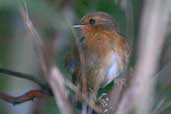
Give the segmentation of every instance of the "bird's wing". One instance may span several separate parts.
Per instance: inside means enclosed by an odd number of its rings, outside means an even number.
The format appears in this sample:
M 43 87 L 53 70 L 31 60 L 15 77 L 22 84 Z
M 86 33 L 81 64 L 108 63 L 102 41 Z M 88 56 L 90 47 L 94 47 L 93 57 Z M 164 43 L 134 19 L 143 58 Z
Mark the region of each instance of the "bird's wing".
M 124 36 L 119 33 L 118 34 L 117 32 L 116 37 L 118 37 L 117 43 L 114 43 L 118 45 L 113 45 L 113 48 L 116 53 L 117 50 L 119 54 L 120 53 L 121 58 L 122 56 L 122 61 L 125 65 L 129 63 L 128 62 L 130 54 L 130 49 L 127 39 L 124 37 L 122 37 Z
M 79 55 L 77 47 L 74 45 L 73 45 L 68 52 L 65 58 L 65 66 L 68 71 L 72 74 L 72 80 L 73 84 L 77 85 L 78 81 L 76 81 L 80 79 L 78 78 L 80 75 L 80 66 Z
M 65 66 L 67 70 L 71 73 L 73 73 L 74 72 L 76 68 L 79 63 L 78 52 L 76 47 L 74 46 L 72 46 L 70 50 L 68 52 L 65 57 Z
M 125 44 L 123 48 L 123 52 L 124 50 L 123 55 L 123 60 L 124 64 L 128 64 L 131 51 L 128 43 L 127 39 L 123 39 L 125 40 Z

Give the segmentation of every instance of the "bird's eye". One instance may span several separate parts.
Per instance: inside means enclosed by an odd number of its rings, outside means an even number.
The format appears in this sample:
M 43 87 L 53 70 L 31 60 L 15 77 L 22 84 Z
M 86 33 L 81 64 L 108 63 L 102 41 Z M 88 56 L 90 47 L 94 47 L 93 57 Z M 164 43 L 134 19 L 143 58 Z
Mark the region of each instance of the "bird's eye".
M 89 22 L 92 26 L 93 25 L 96 23 L 96 20 L 92 19 L 90 19 Z

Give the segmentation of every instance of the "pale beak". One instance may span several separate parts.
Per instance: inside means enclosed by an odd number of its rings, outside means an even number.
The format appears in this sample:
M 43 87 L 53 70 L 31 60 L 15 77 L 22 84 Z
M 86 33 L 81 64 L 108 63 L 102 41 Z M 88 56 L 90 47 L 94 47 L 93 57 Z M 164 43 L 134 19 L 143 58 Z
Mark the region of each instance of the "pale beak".
M 74 25 L 71 27 L 76 28 L 81 28 L 85 25 Z

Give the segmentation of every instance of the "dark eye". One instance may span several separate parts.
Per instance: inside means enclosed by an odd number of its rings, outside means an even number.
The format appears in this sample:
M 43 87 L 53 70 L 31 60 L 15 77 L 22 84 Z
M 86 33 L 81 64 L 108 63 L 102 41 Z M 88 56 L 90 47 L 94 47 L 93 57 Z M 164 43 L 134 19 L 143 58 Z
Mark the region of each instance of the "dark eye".
M 96 20 L 92 19 L 90 19 L 89 22 L 92 26 L 93 25 L 96 23 Z

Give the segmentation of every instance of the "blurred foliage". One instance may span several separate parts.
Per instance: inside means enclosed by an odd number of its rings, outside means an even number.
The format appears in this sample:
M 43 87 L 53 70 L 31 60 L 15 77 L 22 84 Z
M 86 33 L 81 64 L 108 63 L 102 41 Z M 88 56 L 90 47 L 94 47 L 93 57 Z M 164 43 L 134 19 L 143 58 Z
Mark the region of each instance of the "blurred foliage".
M 40 33 L 43 37 L 43 38 L 48 39 L 54 36 L 55 31 L 59 31 L 64 29 L 67 25 L 66 22 L 67 20 L 63 13 L 64 13 L 64 9 L 62 5 L 63 5 L 64 0 L 27 0 L 29 12 L 31 16 L 31 17 L 34 21 L 33 22 Z M 11 52 L 9 51 L 10 47 L 13 42 L 11 42 L 14 37 L 16 30 L 19 26 L 23 26 L 21 19 L 20 13 L 20 9 L 23 4 L 25 0 L 0 0 L 0 67 L 5 67 L 10 65 L 9 58 Z M 65 0 L 65 2 L 71 2 L 71 9 L 73 10 L 73 14 L 76 15 L 75 23 L 84 15 L 90 12 L 98 11 L 102 11 L 107 12 L 114 16 L 116 21 L 118 25 L 119 31 L 126 36 L 128 35 L 126 33 L 125 35 L 126 29 L 126 16 L 124 11 L 116 1 L 117 0 Z M 136 50 L 136 44 L 140 19 L 141 18 L 142 2 L 141 0 L 129 0 L 129 2 L 131 2 L 133 9 L 133 14 L 134 24 L 133 22 L 134 30 L 134 34 L 135 38 L 131 39 L 134 43 L 133 48 L 133 52 L 137 51 Z M 55 103 L 53 99 L 47 99 L 47 105 L 43 109 L 41 113 L 44 114 L 55 114 L 56 112 L 56 107 Z M 65 71 L 64 66 L 64 57 L 68 47 L 67 46 L 61 50 L 58 58 L 57 62 L 62 70 Z M 0 90 L 5 89 L 5 80 L 8 78 L 0 78 Z M 169 96 L 171 95 L 169 88 L 166 88 L 165 91 L 162 91 L 162 95 L 164 93 Z M 136 53 L 132 58 L 132 63 L 135 64 Z M 0 108 L 0 113 L 5 113 L 5 112 L 4 108 Z M 158 89 L 162 89 L 161 82 L 157 88 Z M 3 106 L 0 102 L 0 107 L 4 107 Z M 169 114 L 170 111 L 164 114 Z M 69 26 L 67 30 L 70 30 Z M 130 39 L 129 37 L 128 40 Z

